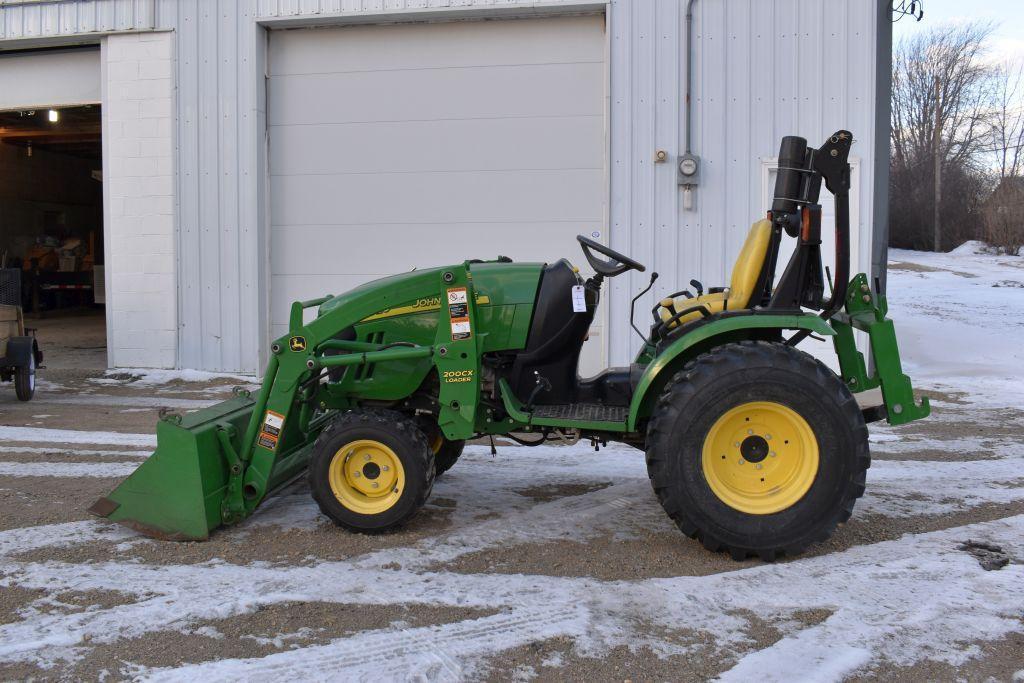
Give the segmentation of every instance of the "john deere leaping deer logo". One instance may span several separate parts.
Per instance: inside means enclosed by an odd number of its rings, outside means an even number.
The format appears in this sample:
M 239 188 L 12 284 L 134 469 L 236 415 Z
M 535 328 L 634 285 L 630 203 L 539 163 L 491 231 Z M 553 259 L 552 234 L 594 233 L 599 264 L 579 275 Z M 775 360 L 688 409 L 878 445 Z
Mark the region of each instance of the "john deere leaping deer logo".
M 306 339 L 302 336 L 294 336 L 289 339 L 289 347 L 291 351 L 296 352 L 303 352 L 306 348 Z

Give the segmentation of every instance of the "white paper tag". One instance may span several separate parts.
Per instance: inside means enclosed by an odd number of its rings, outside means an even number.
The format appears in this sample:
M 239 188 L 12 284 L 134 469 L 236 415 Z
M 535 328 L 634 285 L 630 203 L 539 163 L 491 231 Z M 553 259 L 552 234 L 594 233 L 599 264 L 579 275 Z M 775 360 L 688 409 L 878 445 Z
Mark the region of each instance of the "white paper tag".
M 574 313 L 587 311 L 586 304 L 584 286 L 580 285 L 572 286 L 572 304 Z

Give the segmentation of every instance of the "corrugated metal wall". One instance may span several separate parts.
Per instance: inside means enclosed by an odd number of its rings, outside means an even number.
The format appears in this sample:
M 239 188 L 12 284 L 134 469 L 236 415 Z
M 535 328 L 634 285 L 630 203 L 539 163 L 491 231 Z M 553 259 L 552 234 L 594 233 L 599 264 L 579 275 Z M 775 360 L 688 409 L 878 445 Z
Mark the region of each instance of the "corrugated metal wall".
M 860 142 L 854 152 L 861 160 L 860 215 L 865 236 L 870 227 L 873 180 L 875 21 L 883 0 L 697 0 L 695 12 L 694 151 L 703 158 L 702 177 L 694 211 L 683 211 L 674 158 L 681 146 L 685 0 L 611 0 L 609 7 L 610 116 L 610 232 L 612 245 L 662 272 L 657 291 L 665 293 L 696 277 L 710 284 L 721 284 L 753 218 L 761 213 L 761 159 L 775 155 L 781 135 L 797 133 L 816 143 L 835 128 L 850 128 Z M 410 11 L 523 8 L 560 4 L 520 0 L 68 0 L 62 1 L 0 0 L 0 40 L 172 27 L 176 32 L 178 222 L 179 226 L 179 366 L 229 371 L 253 371 L 257 366 L 258 343 L 266 327 L 267 298 L 263 280 L 267 266 L 263 170 L 265 115 L 263 23 L 309 18 Z M 630 295 L 647 281 L 642 274 L 611 281 L 612 362 L 624 362 L 636 344 L 626 325 Z M 658 148 L 670 153 L 669 163 L 654 163 Z
M 155 28 L 156 0 L 0 0 L 0 40 L 29 39 L 57 36 Z
M 166 5 L 159 18 L 177 27 L 178 159 L 179 285 L 179 366 L 228 371 L 255 371 L 260 335 L 260 265 L 264 260 L 261 247 L 261 181 L 257 161 L 264 123 L 260 104 L 263 88 L 263 71 L 257 60 L 263 49 L 261 33 L 253 23 L 252 4 L 230 0 L 180 0 Z
M 857 140 L 853 154 L 860 159 L 859 213 L 864 239 L 870 238 L 874 152 L 874 104 L 875 18 L 880 4 L 858 0 L 698 0 L 694 7 L 695 34 L 693 151 L 702 157 L 701 179 L 693 211 L 684 211 L 674 163 L 653 163 L 656 150 L 681 151 L 683 138 L 684 40 L 685 1 L 655 0 L 643 3 L 614 0 L 611 13 L 612 153 L 611 239 L 614 247 L 646 263 L 662 275 L 654 291 L 663 295 L 684 288 L 693 277 L 712 287 L 726 284 L 732 264 L 752 221 L 763 214 L 761 158 L 775 157 L 782 135 L 797 134 L 818 145 L 827 134 L 844 127 L 854 132 Z M 616 322 L 628 317 L 629 299 L 648 282 L 644 273 L 612 280 L 610 318 Z M 625 363 L 640 341 L 621 328 L 611 336 L 611 361 Z M 862 241 L 860 268 L 870 268 L 870 241 Z M 638 307 L 646 318 L 655 298 L 652 293 Z

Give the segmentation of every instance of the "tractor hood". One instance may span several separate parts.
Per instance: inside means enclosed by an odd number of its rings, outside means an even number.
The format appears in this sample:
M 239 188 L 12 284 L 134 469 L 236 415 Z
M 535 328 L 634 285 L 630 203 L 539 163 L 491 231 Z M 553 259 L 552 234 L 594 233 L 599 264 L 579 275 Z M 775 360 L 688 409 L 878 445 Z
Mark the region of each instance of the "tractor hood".
M 440 280 L 444 271 L 454 266 L 417 270 L 382 278 L 365 283 L 342 294 L 336 295 L 320 306 L 318 315 L 322 316 L 370 293 L 377 292 L 381 293 L 382 308 L 363 322 L 377 318 L 437 311 L 441 303 Z M 533 305 L 544 263 L 519 263 L 485 262 L 471 264 L 471 272 L 478 306 Z M 417 281 L 422 283 L 422 292 L 414 299 L 391 302 L 388 293 L 407 285 L 412 285 Z

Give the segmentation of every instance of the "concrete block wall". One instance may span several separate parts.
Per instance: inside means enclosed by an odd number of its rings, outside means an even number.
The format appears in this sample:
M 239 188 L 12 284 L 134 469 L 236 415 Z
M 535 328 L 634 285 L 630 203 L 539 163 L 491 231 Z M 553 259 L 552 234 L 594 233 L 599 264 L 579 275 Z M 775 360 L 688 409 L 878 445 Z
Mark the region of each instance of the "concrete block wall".
M 106 253 L 108 354 L 111 367 L 140 367 L 175 368 L 177 360 L 177 305 L 175 216 L 173 34 L 169 32 L 109 35 L 103 45 L 103 98 L 104 190 L 106 194 Z

